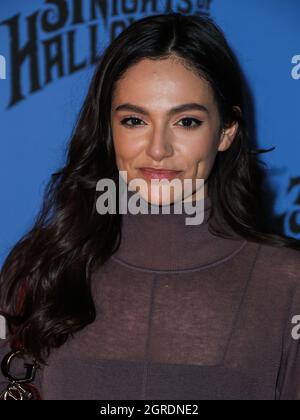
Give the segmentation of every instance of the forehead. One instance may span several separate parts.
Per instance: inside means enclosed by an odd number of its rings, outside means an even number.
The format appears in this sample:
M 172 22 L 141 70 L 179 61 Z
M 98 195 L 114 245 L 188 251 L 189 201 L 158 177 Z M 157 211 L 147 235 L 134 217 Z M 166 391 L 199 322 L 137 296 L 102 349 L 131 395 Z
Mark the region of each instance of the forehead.
M 164 101 L 169 104 L 177 103 L 198 101 L 205 102 L 208 107 L 214 103 L 213 93 L 210 84 L 185 65 L 183 62 L 175 58 L 169 58 L 162 60 L 158 60 L 144 59 L 126 70 L 122 78 L 116 82 L 113 100 L 115 102 L 133 102 L 142 104 L 147 103 L 152 104 L 159 102 L 162 106 Z

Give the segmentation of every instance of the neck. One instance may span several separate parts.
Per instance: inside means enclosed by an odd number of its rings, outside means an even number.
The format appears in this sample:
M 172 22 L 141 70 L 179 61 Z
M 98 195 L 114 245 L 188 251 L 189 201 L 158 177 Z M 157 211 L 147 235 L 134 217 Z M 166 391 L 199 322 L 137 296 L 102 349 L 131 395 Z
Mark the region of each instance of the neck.
M 158 211 L 162 206 L 152 205 L 156 210 L 155 214 L 151 213 L 151 204 L 146 202 L 147 213 L 132 214 L 128 212 L 122 215 L 122 234 L 120 247 L 111 258 L 136 270 L 153 271 L 168 271 L 173 272 L 204 269 L 209 266 L 219 264 L 235 255 L 245 246 L 246 241 L 239 239 L 224 239 L 211 233 L 209 229 L 209 221 L 212 205 L 210 197 L 206 196 L 201 202 L 200 207 L 197 203 L 199 213 L 202 223 L 198 224 L 188 224 L 187 220 L 191 217 L 190 209 L 188 214 L 184 212 L 175 213 L 175 206 L 169 206 L 170 214 L 165 214 Z M 134 192 L 128 190 L 127 199 L 127 204 Z M 195 205 L 195 200 L 194 202 L 189 205 Z

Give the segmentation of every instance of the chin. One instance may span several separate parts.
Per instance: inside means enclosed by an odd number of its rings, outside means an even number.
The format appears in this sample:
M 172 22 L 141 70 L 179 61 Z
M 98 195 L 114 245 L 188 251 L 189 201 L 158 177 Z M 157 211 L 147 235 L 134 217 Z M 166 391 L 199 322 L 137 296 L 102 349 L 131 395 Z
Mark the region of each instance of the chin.
M 182 202 L 182 196 L 181 192 L 176 193 L 176 191 L 174 192 L 169 193 L 168 191 L 164 192 L 162 188 L 156 188 L 154 187 L 152 191 L 149 190 L 145 191 L 142 188 L 139 193 L 139 194 L 143 200 L 150 204 L 157 206 L 166 206 L 171 205 L 177 202 Z

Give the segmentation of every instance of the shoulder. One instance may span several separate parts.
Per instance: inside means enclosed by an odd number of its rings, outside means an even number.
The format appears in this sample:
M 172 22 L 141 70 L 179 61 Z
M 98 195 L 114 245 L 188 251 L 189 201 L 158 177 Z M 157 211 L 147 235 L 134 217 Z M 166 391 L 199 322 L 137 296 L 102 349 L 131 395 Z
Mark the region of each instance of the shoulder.
M 256 263 L 256 267 L 262 275 L 266 278 L 272 279 L 273 284 L 276 284 L 291 288 L 296 288 L 300 290 L 300 250 L 284 247 L 280 247 L 263 244 L 260 244 L 258 248 Z
M 292 271 L 300 269 L 300 250 L 284 247 L 280 247 L 263 244 L 261 244 L 259 251 L 259 258 L 267 263 L 271 264 L 278 269 L 290 270 Z
M 259 250 L 260 255 L 272 262 L 279 264 L 283 262 L 282 259 L 284 258 L 285 262 L 291 264 L 298 265 L 296 266 L 300 267 L 300 249 L 298 250 L 292 248 L 282 247 L 273 246 L 265 244 L 260 244 L 260 252 Z

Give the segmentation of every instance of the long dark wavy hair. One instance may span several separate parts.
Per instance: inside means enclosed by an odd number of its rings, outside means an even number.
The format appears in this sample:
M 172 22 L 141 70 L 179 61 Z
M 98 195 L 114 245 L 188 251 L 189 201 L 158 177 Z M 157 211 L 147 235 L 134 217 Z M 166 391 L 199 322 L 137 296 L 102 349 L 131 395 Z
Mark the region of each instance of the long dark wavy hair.
M 53 174 L 45 189 L 43 203 L 31 229 L 15 245 L 6 259 L 1 272 L 0 283 L 1 287 L 0 310 L 7 320 L 12 347 L 20 347 L 44 364 L 51 350 L 64 344 L 69 337 L 95 320 L 96 313 L 92 293 L 91 275 L 94 269 L 104 264 L 117 249 L 120 243 L 122 223 L 120 214 L 99 215 L 96 210 L 96 201 L 100 195 L 96 191 L 96 183 L 103 178 L 111 178 L 117 183 L 119 173 L 117 168 L 110 121 L 111 105 L 115 84 L 129 67 L 146 58 L 157 60 L 177 56 L 199 75 L 210 83 L 217 103 L 221 122 L 220 130 L 236 120 L 240 125 L 234 142 L 227 151 L 218 153 L 211 173 L 208 179 L 208 190 L 212 205 L 210 227 L 217 235 L 226 236 L 230 235 L 226 226 L 246 240 L 276 246 L 300 249 L 299 242 L 291 238 L 268 231 L 261 218 L 262 202 L 259 187 L 261 169 L 258 154 L 267 151 L 250 148 L 249 128 L 246 121 L 243 82 L 239 65 L 220 28 L 209 18 L 172 12 L 143 18 L 133 23 L 116 38 L 101 55 L 67 149 L 66 161 L 63 167 Z

